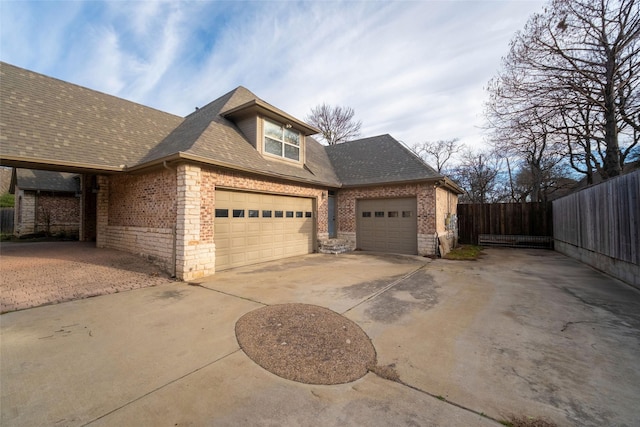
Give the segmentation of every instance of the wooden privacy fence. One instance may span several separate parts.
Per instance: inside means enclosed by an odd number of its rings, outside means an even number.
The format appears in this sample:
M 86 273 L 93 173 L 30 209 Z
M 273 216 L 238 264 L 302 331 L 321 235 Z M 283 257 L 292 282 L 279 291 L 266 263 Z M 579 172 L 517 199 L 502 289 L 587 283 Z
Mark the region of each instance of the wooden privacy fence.
M 636 265 L 640 265 L 640 170 L 610 180 L 559 199 L 553 202 L 554 239 L 558 242 L 568 244 L 579 250 L 585 250 L 593 254 L 597 254 Z
M 460 242 L 466 244 L 479 244 L 479 235 L 542 236 L 548 237 L 553 236 L 552 207 L 550 203 L 504 203 L 482 204 L 458 204 L 458 225 Z
M 0 233 L 5 234 L 13 234 L 14 228 L 14 208 L 0 208 Z

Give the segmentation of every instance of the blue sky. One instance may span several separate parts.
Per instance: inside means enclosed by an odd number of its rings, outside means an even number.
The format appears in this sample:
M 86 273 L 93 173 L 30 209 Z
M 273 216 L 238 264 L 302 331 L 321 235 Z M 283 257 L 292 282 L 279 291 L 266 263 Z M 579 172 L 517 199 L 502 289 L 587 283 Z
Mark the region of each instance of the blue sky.
M 458 137 L 472 147 L 482 142 L 482 106 L 486 98 L 483 88 L 496 71 L 514 33 L 522 28 L 530 15 L 543 9 L 544 1 L 401 1 L 397 2 L 279 1 L 208 1 L 186 2 L 122 1 L 0 1 L 0 57 L 2 61 L 183 116 L 242 84 L 261 98 L 303 120 L 312 107 L 323 102 L 352 107 L 363 124 L 362 137 L 388 133 L 407 144 Z

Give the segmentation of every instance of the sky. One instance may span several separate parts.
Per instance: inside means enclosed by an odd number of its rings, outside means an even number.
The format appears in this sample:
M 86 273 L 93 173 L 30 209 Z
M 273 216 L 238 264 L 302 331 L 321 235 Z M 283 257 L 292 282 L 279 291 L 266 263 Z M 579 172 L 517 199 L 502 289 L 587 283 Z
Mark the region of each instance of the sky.
M 435 140 L 457 138 L 470 147 L 481 147 L 485 140 L 483 110 L 486 83 L 499 71 L 501 57 L 506 55 L 514 33 L 523 28 L 530 15 L 543 9 L 545 2 L 520 0 L 430 1 L 164 1 L 0 1 L 0 60 L 5 62 L 181 116 L 186 115 L 241 85 L 262 99 L 304 121 L 313 107 L 323 103 L 354 108 L 356 118 L 362 122 L 361 137 L 388 134 L 408 145 Z

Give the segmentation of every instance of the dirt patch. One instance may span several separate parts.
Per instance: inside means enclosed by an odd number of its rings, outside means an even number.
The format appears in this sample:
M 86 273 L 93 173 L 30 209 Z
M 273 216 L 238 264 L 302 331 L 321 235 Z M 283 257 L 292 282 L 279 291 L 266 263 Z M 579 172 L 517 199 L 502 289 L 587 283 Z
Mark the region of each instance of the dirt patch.
M 260 366 L 280 377 L 308 384 L 340 384 L 353 381 L 365 375 L 376 362 L 376 353 L 371 341 L 360 327 L 348 319 L 326 308 L 304 304 L 284 304 L 261 308 L 248 313 L 241 317 L 236 324 L 236 336 L 243 351 Z

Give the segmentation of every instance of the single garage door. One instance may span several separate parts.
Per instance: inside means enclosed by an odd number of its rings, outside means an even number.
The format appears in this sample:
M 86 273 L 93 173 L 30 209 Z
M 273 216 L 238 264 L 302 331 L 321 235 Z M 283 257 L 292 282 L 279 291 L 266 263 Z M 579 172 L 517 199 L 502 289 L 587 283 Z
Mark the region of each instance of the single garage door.
M 293 256 L 307 254 L 313 252 L 314 233 L 313 210 L 313 199 L 305 198 L 224 190 L 216 190 L 214 238 L 216 245 L 216 270 L 220 270 Z
M 357 200 L 357 247 L 362 250 L 379 251 L 393 253 L 417 254 L 417 204 L 415 198 L 404 198 L 400 199 L 383 199 Z

